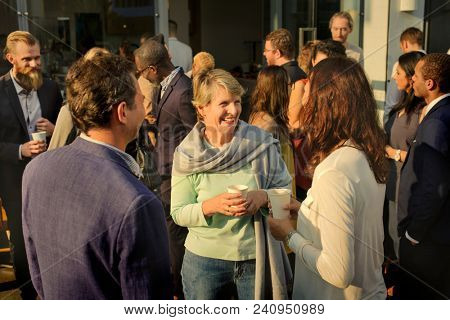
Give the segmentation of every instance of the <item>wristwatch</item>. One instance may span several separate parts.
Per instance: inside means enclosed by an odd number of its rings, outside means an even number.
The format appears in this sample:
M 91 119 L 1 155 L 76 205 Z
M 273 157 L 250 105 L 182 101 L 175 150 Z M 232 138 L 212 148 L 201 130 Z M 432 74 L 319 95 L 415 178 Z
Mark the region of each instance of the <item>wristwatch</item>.
M 297 231 L 295 230 L 291 230 L 284 239 L 286 244 L 289 244 L 289 242 L 293 235 L 297 233 Z
M 394 156 L 394 160 L 398 162 L 401 160 L 401 150 L 399 149 L 397 149 Z

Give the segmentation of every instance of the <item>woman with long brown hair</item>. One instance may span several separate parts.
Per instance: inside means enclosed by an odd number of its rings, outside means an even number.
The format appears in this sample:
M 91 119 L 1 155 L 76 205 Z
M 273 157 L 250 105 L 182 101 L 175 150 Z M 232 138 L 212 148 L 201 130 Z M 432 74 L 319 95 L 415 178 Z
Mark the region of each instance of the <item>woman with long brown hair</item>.
M 294 156 L 291 142 L 289 137 L 288 118 L 289 93 L 288 88 L 289 80 L 287 72 L 281 67 L 277 66 L 268 66 L 260 71 L 257 78 L 257 83 L 252 95 L 252 111 L 249 119 L 249 123 L 258 127 L 272 134 L 275 138 L 279 140 L 281 145 L 281 154 L 291 176 L 295 176 Z M 295 196 L 295 183 L 293 182 L 292 194 Z
M 300 119 L 310 145 L 312 156 L 309 165 L 313 175 L 313 181 L 307 197 L 301 204 L 292 199 L 290 206 L 291 212 L 298 213 L 297 231 L 293 229 L 290 220 L 269 220 L 274 238 L 286 240 L 289 246 L 296 254 L 295 280 L 293 299 L 385 299 L 386 293 L 381 266 L 383 262 L 383 224 L 382 220 L 386 175 L 384 148 L 385 135 L 378 123 L 375 99 L 363 70 L 355 61 L 345 58 L 336 57 L 324 60 L 315 66 L 310 75 L 310 81 L 306 88 L 309 92 L 308 99 Z

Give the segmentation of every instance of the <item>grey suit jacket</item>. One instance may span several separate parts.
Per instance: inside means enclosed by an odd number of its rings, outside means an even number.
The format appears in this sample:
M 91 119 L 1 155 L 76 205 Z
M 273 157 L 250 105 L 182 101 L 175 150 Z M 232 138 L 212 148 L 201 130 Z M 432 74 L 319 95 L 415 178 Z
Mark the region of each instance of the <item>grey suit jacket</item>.
M 23 227 L 28 259 L 33 283 L 42 299 L 171 299 L 171 291 L 168 237 L 163 211 L 160 201 L 133 175 L 126 163 L 117 152 L 101 145 L 78 138 L 71 145 L 41 154 L 30 162 L 24 173 L 23 184 Z

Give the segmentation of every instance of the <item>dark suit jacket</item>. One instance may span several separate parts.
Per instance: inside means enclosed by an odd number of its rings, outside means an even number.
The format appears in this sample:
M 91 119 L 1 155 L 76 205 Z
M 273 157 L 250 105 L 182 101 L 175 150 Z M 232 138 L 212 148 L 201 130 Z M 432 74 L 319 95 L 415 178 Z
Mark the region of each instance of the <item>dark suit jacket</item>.
M 24 172 L 23 181 L 23 226 L 29 264 L 34 285 L 42 299 L 171 299 L 170 267 L 168 245 L 168 236 L 161 202 L 133 174 L 122 157 L 107 147 L 78 138 L 72 144 L 40 155 L 31 161 Z
M 0 78 L 0 195 L 3 199 L 7 208 L 11 205 L 7 203 L 12 201 L 20 203 L 21 183 L 23 171 L 30 159 L 19 160 L 19 145 L 29 141 L 29 137 L 23 112 L 13 83 L 9 72 Z M 45 78 L 42 87 L 37 91 L 41 107 L 43 117 L 55 124 L 60 109 L 62 104 L 62 98 L 56 83 Z M 9 213 L 12 220 L 16 214 L 20 216 L 20 212 L 11 212 L 11 209 Z
M 196 112 L 192 104 L 192 84 L 191 79 L 184 75 L 182 69 L 172 80 L 162 98 L 159 98 L 160 90 L 156 90 L 156 95 L 153 101 L 158 101 L 152 111 L 153 115 L 156 117 L 157 135 L 157 143 L 156 147 L 158 172 L 164 177 L 170 177 L 172 168 L 173 156 L 175 149 L 190 131 L 197 121 Z
M 415 139 L 410 147 L 407 158 L 401 172 L 398 206 L 398 216 L 400 222 L 398 228 L 400 237 L 404 235 L 406 231 L 414 239 L 420 242 L 428 241 L 443 245 L 450 245 L 450 112 L 450 97 L 446 97 L 434 106 L 429 112 L 418 127 Z

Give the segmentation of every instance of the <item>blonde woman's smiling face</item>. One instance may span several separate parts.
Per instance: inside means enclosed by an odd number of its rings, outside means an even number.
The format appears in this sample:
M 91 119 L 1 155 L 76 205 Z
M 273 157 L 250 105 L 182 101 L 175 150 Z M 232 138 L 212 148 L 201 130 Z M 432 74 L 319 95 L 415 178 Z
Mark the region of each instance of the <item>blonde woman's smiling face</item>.
M 211 129 L 224 136 L 233 136 L 235 128 L 237 126 L 242 109 L 241 104 L 241 97 L 232 95 L 223 86 L 217 86 L 217 89 L 213 96 L 212 100 L 207 105 L 200 108 L 200 112 L 203 118 L 203 121 L 207 129 Z

